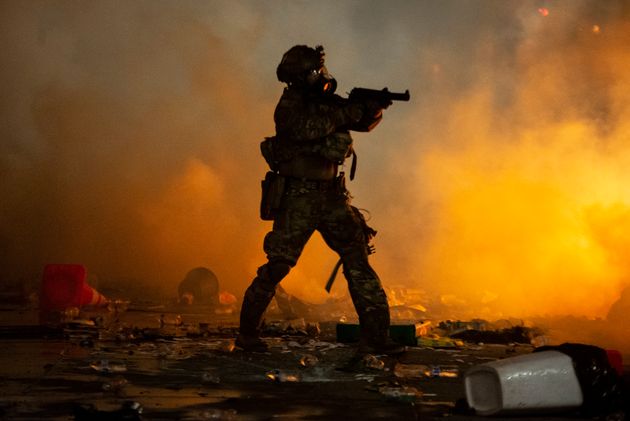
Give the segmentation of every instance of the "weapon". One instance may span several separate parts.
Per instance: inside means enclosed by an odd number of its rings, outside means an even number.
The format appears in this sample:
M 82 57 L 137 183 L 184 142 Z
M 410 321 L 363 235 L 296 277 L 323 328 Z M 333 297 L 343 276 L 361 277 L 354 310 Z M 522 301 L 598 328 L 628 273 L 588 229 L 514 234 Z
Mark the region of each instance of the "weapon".
M 340 258 L 334 267 L 332 272 L 326 284 L 325 289 L 329 294 L 336 277 L 339 270 L 342 264 L 342 260 Z
M 403 93 L 390 92 L 387 87 L 380 90 L 356 87 L 351 90 L 348 100 L 353 101 L 361 102 L 360 101 L 372 100 L 377 102 L 386 106 L 390 105 L 394 101 L 410 101 L 410 94 L 408 89 Z

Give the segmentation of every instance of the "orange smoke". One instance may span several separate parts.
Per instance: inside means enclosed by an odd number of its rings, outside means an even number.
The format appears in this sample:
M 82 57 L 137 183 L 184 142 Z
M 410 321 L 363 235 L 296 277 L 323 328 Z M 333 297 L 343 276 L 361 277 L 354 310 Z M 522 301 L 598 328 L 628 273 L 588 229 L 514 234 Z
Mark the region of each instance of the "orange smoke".
M 495 86 L 491 83 L 480 84 L 435 113 L 441 117 L 442 132 L 432 133 L 438 140 L 419 151 L 415 176 L 418 181 L 413 190 L 420 204 L 416 208 L 433 210 L 425 216 L 433 224 L 415 251 L 419 286 L 435 292 L 453 316 L 495 317 L 572 314 L 603 318 L 630 278 L 630 267 L 624 257 L 630 249 L 630 145 L 630 99 L 628 95 L 630 56 L 623 44 L 628 35 L 618 38 L 628 27 L 622 24 L 612 37 L 604 39 L 589 32 L 578 33 L 569 41 L 549 28 L 537 28 L 521 45 L 516 55 L 518 73 L 514 74 L 510 101 L 498 109 Z M 395 270 L 388 275 L 396 277 Z
M 266 169 L 258 148 L 259 140 L 273 132 L 273 108 L 282 88 L 273 74 L 279 58 L 293 43 L 324 44 L 342 94 L 357 86 L 411 90 L 412 102 L 393 105 L 376 131 L 354 137 L 360 158 L 357 179 L 348 185 L 358 207 L 370 209 L 377 234 L 373 264 L 386 286 L 412 288 L 429 312 L 459 317 L 487 317 L 568 314 L 602 317 L 630 278 L 626 257 L 630 248 L 630 146 L 630 71 L 628 13 L 620 2 L 551 2 L 549 16 L 542 19 L 534 2 L 479 4 L 404 2 L 393 8 L 385 4 L 363 9 L 349 2 L 323 9 L 318 5 L 287 6 L 284 11 L 252 2 L 134 4 L 3 2 L 1 44 L 11 58 L 0 71 L 6 87 L 0 106 L 9 123 L 2 126 L 0 239 L 7 248 L 0 258 L 0 281 L 29 277 L 50 261 L 82 263 L 104 280 L 137 279 L 146 290 L 175 293 L 176 285 L 192 267 L 208 266 L 218 275 L 222 288 L 239 296 L 264 260 L 261 241 L 271 224 L 258 220 L 259 183 Z M 284 284 L 288 291 L 310 301 L 327 299 L 323 286 L 337 259 L 316 234 Z M 332 294 L 347 294 L 341 274 Z

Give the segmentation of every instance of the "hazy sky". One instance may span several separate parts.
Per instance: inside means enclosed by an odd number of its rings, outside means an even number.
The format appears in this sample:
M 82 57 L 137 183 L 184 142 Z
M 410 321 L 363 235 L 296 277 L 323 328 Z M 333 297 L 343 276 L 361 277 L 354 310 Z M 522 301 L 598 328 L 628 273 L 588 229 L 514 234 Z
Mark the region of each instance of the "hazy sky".
M 52 262 L 84 263 L 101 280 L 127 279 L 169 293 L 191 267 L 207 266 L 217 273 L 223 288 L 240 295 L 264 260 L 262 238 L 271 225 L 258 219 L 259 187 L 266 168 L 258 143 L 273 132 L 272 113 L 283 86 L 275 79 L 275 69 L 283 53 L 295 44 L 324 45 L 329 71 L 337 78 L 342 95 L 355 86 L 411 91 L 411 102 L 394 104 L 373 133 L 355 135 L 359 174 L 349 185 L 356 206 L 368 209 L 378 233 L 373 263 L 386 286 L 415 288 L 456 314 L 507 315 L 563 313 L 602 316 L 628 282 L 627 252 L 630 248 L 629 120 L 630 108 L 630 12 L 624 1 L 464 1 L 0 1 L 0 46 L 3 56 L 0 71 L 0 280 L 37 279 L 44 264 Z M 285 284 L 288 290 L 316 302 L 326 298 L 323 285 L 337 258 L 315 236 Z M 344 282 L 338 282 L 333 293 L 345 294 Z

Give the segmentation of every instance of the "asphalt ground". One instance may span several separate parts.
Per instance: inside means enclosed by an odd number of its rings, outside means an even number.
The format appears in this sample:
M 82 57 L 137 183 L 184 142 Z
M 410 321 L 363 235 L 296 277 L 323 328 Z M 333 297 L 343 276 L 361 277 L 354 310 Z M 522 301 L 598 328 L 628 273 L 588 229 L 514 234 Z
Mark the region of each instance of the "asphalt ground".
M 96 420 L 100 419 L 185 420 L 221 419 L 226 420 L 261 420 L 274 419 L 307 420 L 428 419 L 483 420 L 466 408 L 462 377 L 465 370 L 477 364 L 532 352 L 532 346 L 525 344 L 488 344 L 468 343 L 450 348 L 408 347 L 407 352 L 398 357 L 372 356 L 368 361 L 356 356 L 356 346 L 337 343 L 334 332 L 335 322 L 321 322 L 319 334 L 281 331 L 265 338 L 270 347 L 267 353 L 248 353 L 233 347 L 236 324 L 235 316 L 203 313 L 177 313 L 161 307 L 144 306 L 130 309 L 117 315 L 107 312 L 87 313 L 68 324 L 52 328 L 39 327 L 36 311 L 4 307 L 0 313 L 0 418 L 15 420 Z M 578 411 L 561 414 L 536 416 L 538 420 L 582 419 Z M 492 420 L 513 419 L 492 416 Z M 526 414 L 517 420 L 532 418 Z

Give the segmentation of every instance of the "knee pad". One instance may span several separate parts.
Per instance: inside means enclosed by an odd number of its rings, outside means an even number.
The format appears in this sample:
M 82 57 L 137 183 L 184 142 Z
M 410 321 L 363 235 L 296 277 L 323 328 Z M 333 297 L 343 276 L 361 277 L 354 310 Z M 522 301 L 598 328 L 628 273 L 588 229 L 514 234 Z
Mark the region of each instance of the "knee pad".
M 275 286 L 290 272 L 291 267 L 288 263 L 281 261 L 271 261 L 266 264 L 262 266 L 258 269 L 258 277 L 265 283 L 269 283 L 275 290 Z

